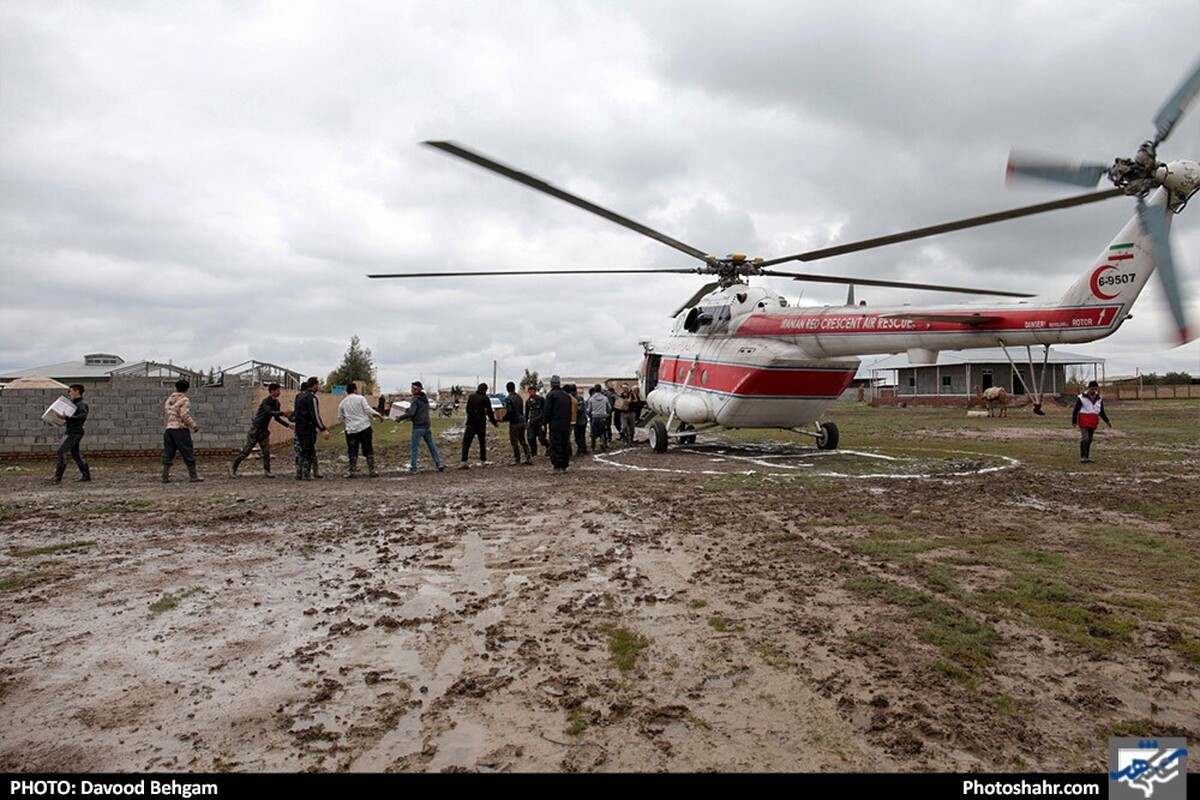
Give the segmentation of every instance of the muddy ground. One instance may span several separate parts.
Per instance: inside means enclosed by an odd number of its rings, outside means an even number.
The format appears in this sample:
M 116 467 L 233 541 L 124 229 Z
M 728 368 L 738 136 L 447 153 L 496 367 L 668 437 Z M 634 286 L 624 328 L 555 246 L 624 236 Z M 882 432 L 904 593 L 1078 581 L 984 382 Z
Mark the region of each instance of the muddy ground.
M 1195 522 L 1157 513 L 1171 504 L 1194 516 L 1200 491 L 1195 442 L 1153 443 L 1169 452 L 1146 474 L 1120 457 L 1120 433 L 1104 432 L 1097 465 L 1034 465 L 1004 449 L 1030 435 L 1000 420 L 984 436 L 928 431 L 894 448 L 819 454 L 801 443 L 742 444 L 712 437 L 658 457 L 644 446 L 576 460 L 567 475 L 552 475 L 546 463 L 407 474 L 388 453 L 382 479 L 344 480 L 328 453 L 323 481 L 267 480 L 248 462 L 237 481 L 223 476 L 224 462 L 202 462 L 203 484 L 160 483 L 154 460 L 93 460 L 95 482 L 47 485 L 48 463 L 0 461 L 0 651 L 0 769 L 7 771 L 1104 771 L 1108 735 L 1181 735 L 1200 742 L 1200 605 L 1193 573 L 1200 544 Z M 1156 551 L 1183 571 L 1161 580 Z M 1116 539 L 1089 539 L 1098 524 Z

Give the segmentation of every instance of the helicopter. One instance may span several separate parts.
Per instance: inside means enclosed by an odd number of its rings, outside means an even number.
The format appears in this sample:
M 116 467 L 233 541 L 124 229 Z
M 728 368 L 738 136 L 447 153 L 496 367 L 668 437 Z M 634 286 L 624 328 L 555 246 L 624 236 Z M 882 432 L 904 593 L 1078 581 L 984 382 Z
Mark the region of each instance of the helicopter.
M 935 364 L 938 351 L 995 347 L 1024 349 L 1032 371 L 1034 346 L 1043 347 L 1043 379 L 1051 345 L 1091 342 L 1116 333 L 1154 271 L 1162 281 L 1181 344 L 1192 341 L 1169 238 L 1170 221 L 1200 188 L 1200 163 L 1182 160 L 1159 162 L 1157 152 L 1200 90 L 1199 62 L 1154 117 L 1155 137 L 1141 145 L 1132 158 L 1116 158 L 1111 165 L 1057 160 L 1011 152 L 1006 174 L 1010 180 L 1026 177 L 1092 187 L 1107 175 L 1115 188 L 768 260 L 736 253 L 718 257 L 450 141 L 427 141 L 423 144 L 496 173 L 662 243 L 702 263 L 696 267 L 601 270 L 490 271 L 370 274 L 371 279 L 570 274 L 681 273 L 713 276 L 672 313 L 672 329 L 665 338 L 644 342 L 638 387 L 651 412 L 638 425 L 649 424 L 648 441 L 654 452 L 665 452 L 671 440 L 690 445 L 698 432 L 712 429 L 763 428 L 785 429 L 808 435 L 822 451 L 837 449 L 840 436 L 836 424 L 821 418 L 851 383 L 863 355 L 907 352 L 910 364 Z M 1136 213 L 1062 295 L 1039 297 L 1021 292 L 780 271 L 775 265 L 816 260 L 1123 196 L 1135 198 Z M 913 289 L 1022 298 L 1021 302 L 867 308 L 852 301 L 855 285 Z M 850 285 L 845 306 L 791 306 L 783 295 L 747 281 L 761 276 Z M 1041 415 L 1042 387 L 1033 392 L 1034 412 Z

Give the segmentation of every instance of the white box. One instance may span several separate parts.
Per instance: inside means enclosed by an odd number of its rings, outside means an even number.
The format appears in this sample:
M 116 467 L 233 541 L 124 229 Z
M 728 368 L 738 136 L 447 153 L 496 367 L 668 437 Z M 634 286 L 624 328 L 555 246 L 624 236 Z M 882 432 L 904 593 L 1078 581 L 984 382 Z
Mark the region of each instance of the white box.
M 46 422 L 58 426 L 64 426 L 66 422 L 57 415 L 61 414 L 71 416 L 75 413 L 76 409 L 75 405 L 69 398 L 60 396 L 50 405 L 42 416 L 42 420 Z

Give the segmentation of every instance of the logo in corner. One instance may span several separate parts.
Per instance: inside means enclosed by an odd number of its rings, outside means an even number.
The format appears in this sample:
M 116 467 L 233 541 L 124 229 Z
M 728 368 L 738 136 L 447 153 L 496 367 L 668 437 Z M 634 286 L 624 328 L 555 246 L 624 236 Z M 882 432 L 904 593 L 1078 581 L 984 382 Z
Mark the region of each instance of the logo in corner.
M 1167 738 L 1152 740 L 1129 737 L 1114 737 L 1109 740 L 1109 793 L 1111 798 L 1122 800 L 1186 800 L 1186 765 L 1188 752 L 1185 738 Z
M 1105 264 L 1094 271 L 1090 279 L 1090 288 L 1093 294 L 1098 298 L 1104 300 L 1110 300 L 1116 298 L 1118 293 L 1110 294 L 1105 294 L 1100 288 L 1101 274 L 1107 270 L 1116 270 L 1115 266 L 1111 264 Z

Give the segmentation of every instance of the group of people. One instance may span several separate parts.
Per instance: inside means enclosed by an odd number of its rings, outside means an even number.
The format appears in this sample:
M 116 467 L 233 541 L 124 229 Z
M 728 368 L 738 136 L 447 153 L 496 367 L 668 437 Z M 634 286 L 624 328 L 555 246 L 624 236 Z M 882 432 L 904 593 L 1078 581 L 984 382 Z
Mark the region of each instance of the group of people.
M 587 455 L 589 431 L 592 451 L 607 450 L 615 429 L 621 441 L 632 445 L 635 426 L 645 406 L 636 388 L 623 383 L 620 392 L 594 384 L 585 399 L 575 384 L 563 384 L 558 374 L 550 378 L 550 390 L 543 398 L 535 386 L 529 386 L 523 399 L 512 381 L 508 382 L 504 407 L 514 465 L 531 465 L 540 443 L 547 451 L 554 473 L 567 472 L 572 455 L 571 438 L 574 433 L 575 455 Z M 238 478 L 238 468 L 257 446 L 261 451 L 265 477 L 275 478 L 271 468 L 270 421 L 295 429 L 295 475 L 298 480 L 321 478 L 316 449 L 318 432 L 328 440 L 330 433 L 321 416 L 318 398 L 319 378 L 310 376 L 296 397 L 292 411 L 284 413 L 279 402 L 281 385 L 272 382 L 252 418 L 243 448 L 228 468 L 229 477 Z M 181 378 L 164 403 L 165 423 L 161 481 L 167 484 L 176 453 L 182 457 L 191 483 L 204 481 L 197 471 L 192 434 L 201 431 L 191 414 L 190 382 Z M 336 414 L 345 431 L 348 461 L 347 478 L 357 477 L 360 451 L 366 463 L 369 478 L 379 477 L 374 456 L 372 419 L 383 419 L 383 402 L 373 409 L 351 381 Z M 69 398 L 75 409 L 71 414 L 57 413 L 65 427 L 65 437 L 58 450 L 52 483 L 60 483 L 66 470 L 66 458 L 69 454 L 80 471 L 80 481 L 91 481 L 91 470 L 79 451 L 89 410 L 81 383 L 69 385 Z M 410 405 L 395 421 L 412 423 L 409 472 L 418 472 L 420 444 L 425 443 L 437 471 L 446 469 L 433 437 L 429 401 L 420 381 L 413 381 Z M 478 440 L 480 464 L 487 464 L 486 427 L 498 425 L 485 382 L 467 399 L 460 468 L 468 468 L 471 445 Z M 1111 428 L 1096 381 L 1092 380 L 1077 398 L 1072 414 L 1072 426 L 1080 429 L 1080 461 L 1089 464 L 1094 433 L 1102 421 Z

